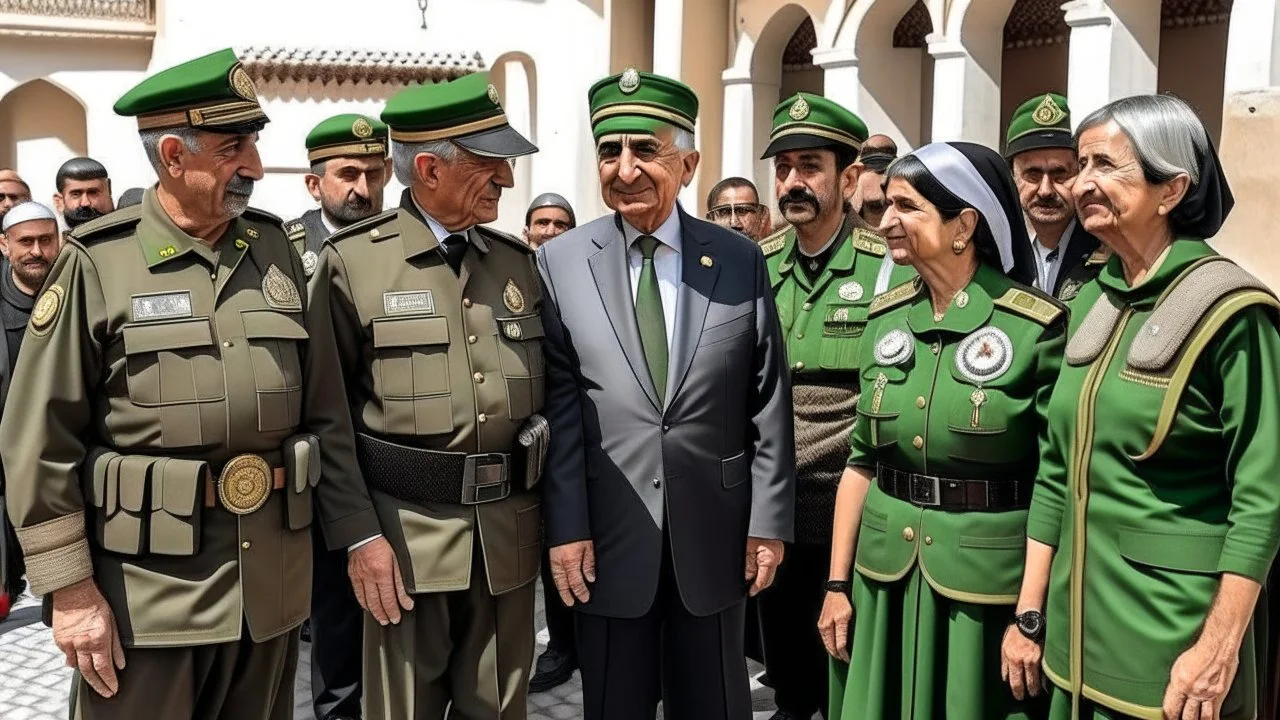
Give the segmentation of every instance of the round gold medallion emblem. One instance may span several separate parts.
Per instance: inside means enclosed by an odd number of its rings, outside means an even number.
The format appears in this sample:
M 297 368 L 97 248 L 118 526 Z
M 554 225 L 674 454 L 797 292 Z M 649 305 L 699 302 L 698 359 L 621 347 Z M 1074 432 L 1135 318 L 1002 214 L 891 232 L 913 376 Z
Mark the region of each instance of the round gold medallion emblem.
M 272 487 L 272 469 L 264 459 L 256 455 L 243 455 L 235 457 L 225 466 L 218 483 L 218 495 L 223 506 L 229 511 L 238 515 L 247 515 L 261 508 L 268 500 Z
M 355 120 L 352 126 L 352 133 L 358 138 L 365 139 L 373 135 L 373 129 L 369 121 L 362 117 Z
M 625 94 L 631 94 L 640 88 L 641 78 L 639 72 L 633 68 L 628 68 L 622 74 L 619 81 L 619 89 Z
M 38 334 L 46 332 L 51 325 L 60 310 L 65 292 L 61 286 L 56 284 L 49 287 L 40 297 L 33 309 L 30 319 L 30 330 Z
M 794 120 L 801 121 L 807 118 L 810 113 L 810 107 L 806 100 L 801 96 L 796 99 L 789 111 L 789 116 Z

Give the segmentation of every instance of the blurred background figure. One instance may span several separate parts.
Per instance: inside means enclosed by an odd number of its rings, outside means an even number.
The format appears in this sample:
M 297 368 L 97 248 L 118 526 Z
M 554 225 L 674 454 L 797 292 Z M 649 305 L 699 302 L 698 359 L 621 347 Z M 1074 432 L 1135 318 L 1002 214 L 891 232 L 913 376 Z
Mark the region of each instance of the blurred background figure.
M 707 199 L 707 219 L 716 224 L 733 229 L 757 242 L 769 234 L 771 227 L 769 208 L 760 203 L 757 189 L 751 181 L 741 177 L 729 177 L 716 184 L 710 192 Z
M 21 203 L 31 201 L 30 187 L 18 174 L 14 169 L 0 169 L 0 221 L 2 221 L 6 213 L 15 206 Z
M 86 157 L 76 157 L 62 164 L 55 177 L 56 192 L 53 196 L 54 207 L 62 216 L 67 228 L 71 229 L 112 212 L 114 208 L 111 193 L 111 184 L 106 167 L 96 160 Z
M 577 226 L 576 219 L 572 208 L 567 199 L 557 193 L 543 193 L 535 198 L 527 211 L 523 233 L 525 241 L 535 249 L 551 239 Z
M 134 187 L 128 189 L 122 193 L 117 203 L 118 209 L 140 204 L 144 194 L 144 189 L 140 187 Z
M 885 171 L 897 156 L 897 145 L 888 135 L 871 135 L 863 145 L 858 158 L 864 169 L 859 177 L 856 190 L 852 201 L 854 209 L 869 226 L 878 227 L 886 208 L 886 202 L 883 185 Z

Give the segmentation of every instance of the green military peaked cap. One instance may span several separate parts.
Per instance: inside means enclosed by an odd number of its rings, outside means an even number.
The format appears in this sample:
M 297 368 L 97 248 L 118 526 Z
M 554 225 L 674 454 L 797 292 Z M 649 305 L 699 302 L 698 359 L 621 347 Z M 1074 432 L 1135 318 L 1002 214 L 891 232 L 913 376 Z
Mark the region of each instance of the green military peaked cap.
M 690 87 L 674 79 L 629 68 L 623 72 L 607 77 L 595 83 L 588 92 L 588 98 L 593 135 L 596 140 L 606 135 L 624 133 L 637 133 L 654 134 L 663 124 L 694 132 L 699 106 L 698 97 Z
M 258 132 L 269 120 L 259 103 L 254 84 L 232 49 L 225 49 L 158 72 L 139 83 L 116 102 L 114 110 L 118 115 L 137 118 L 139 130 L 149 130 L 187 127 L 214 132 L 237 133 Z
M 1030 99 L 1020 105 L 1013 113 L 1006 135 L 1005 157 L 1009 159 L 1026 150 L 1057 147 L 1074 149 L 1070 120 L 1070 112 L 1065 96 L 1053 93 L 1047 93 Z
M 868 136 L 868 130 L 862 119 L 839 104 L 822 96 L 809 93 L 800 92 L 785 100 L 775 108 L 770 142 L 761 159 L 767 159 L 785 151 L 826 147 L 835 145 L 847 147 L 857 153 Z
M 450 140 L 469 151 L 485 157 L 513 158 L 534 153 L 539 149 L 511 127 L 500 103 L 498 91 L 490 82 L 488 73 L 472 73 L 445 83 L 421 85 L 400 91 L 388 101 L 380 117 L 389 126 L 391 139 L 403 143 L 417 143 Z
M 373 155 L 386 156 L 388 128 L 382 121 L 359 114 L 341 114 L 322 121 L 309 133 L 305 141 L 309 162 L 314 163 L 331 158 Z

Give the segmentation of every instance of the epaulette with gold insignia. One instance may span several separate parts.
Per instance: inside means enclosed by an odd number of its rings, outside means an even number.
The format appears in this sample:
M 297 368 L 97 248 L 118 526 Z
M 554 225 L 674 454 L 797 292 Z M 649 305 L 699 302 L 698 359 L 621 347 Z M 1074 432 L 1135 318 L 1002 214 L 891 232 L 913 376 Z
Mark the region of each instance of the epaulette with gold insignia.
M 876 256 L 883 257 L 887 251 L 887 248 L 884 241 L 880 236 L 873 232 L 862 228 L 857 228 L 852 231 L 853 244 L 856 250 Z
M 1108 261 L 1114 252 L 1108 247 L 1104 245 L 1098 248 L 1086 258 L 1085 265 L 1090 266 L 1105 265 Z
M 1055 299 L 1033 288 L 1024 289 L 1018 288 L 1011 288 L 1000 297 L 993 300 L 994 305 L 1031 319 L 1043 325 L 1047 326 L 1052 324 L 1067 312 L 1067 307 Z
M 248 219 L 271 224 L 278 227 L 283 227 L 284 221 L 279 217 L 271 213 L 261 209 L 253 207 L 248 207 L 243 214 Z
M 873 299 L 868 311 L 868 318 L 875 316 L 915 298 L 919 295 L 923 288 L 923 284 L 917 277 L 890 289 Z
M 761 250 L 766 257 L 776 254 L 782 250 L 786 244 L 786 234 L 791 229 L 791 225 L 785 225 L 781 229 L 762 239 L 760 243 Z
M 401 209 L 393 208 L 379 214 L 354 223 L 330 235 L 324 242 L 329 243 L 335 243 L 343 239 L 368 232 L 381 225 L 397 217 Z
M 300 219 L 296 219 L 285 224 L 285 229 L 287 236 L 290 241 L 304 240 L 306 232 L 305 226 Z
M 122 231 L 131 229 L 140 222 L 142 214 L 142 204 L 136 204 L 115 211 L 104 216 L 83 224 L 72 230 L 70 237 L 74 239 L 83 245 L 88 245 L 105 238 L 117 235 Z
M 478 226 L 476 230 L 488 238 L 499 240 L 531 254 L 535 252 L 534 248 L 530 247 L 527 243 L 515 236 L 486 226 Z

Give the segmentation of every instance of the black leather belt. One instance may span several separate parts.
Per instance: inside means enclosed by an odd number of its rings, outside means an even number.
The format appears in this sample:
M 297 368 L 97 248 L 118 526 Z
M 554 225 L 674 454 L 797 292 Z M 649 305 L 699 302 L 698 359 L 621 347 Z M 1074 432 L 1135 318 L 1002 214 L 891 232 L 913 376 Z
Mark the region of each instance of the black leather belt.
M 504 500 L 511 492 L 511 457 L 505 453 L 470 454 L 433 451 L 402 445 L 357 433 L 357 450 L 362 470 L 369 485 L 398 499 L 413 502 L 473 505 Z
M 947 511 L 1004 511 L 1025 509 L 1030 506 L 1033 482 L 1012 479 L 988 480 L 943 478 L 907 472 L 884 465 L 877 465 L 877 482 L 882 491 L 893 497 L 923 508 Z

